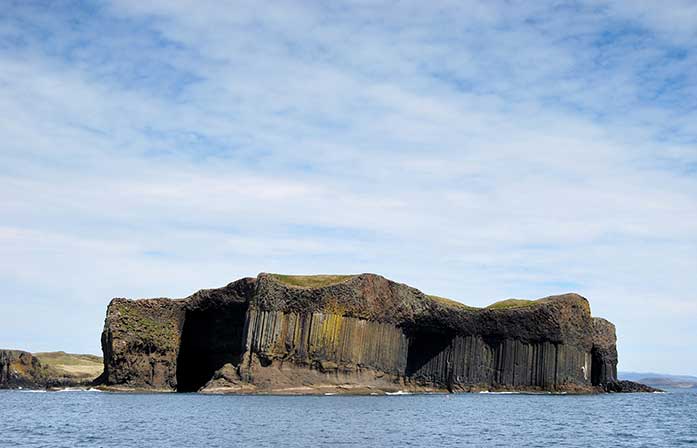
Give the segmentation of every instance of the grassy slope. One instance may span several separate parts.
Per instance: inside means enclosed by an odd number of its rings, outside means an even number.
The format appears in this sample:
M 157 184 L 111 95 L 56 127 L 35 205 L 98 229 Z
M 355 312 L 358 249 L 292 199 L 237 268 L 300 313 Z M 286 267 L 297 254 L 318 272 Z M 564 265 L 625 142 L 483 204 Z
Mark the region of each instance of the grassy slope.
M 477 310 L 480 308 L 470 306 L 462 303 L 458 301 L 447 298 L 434 295 L 426 295 L 431 299 L 447 306 L 462 308 L 470 310 Z
M 67 377 L 82 378 L 94 378 L 100 375 L 103 370 L 103 362 L 101 357 L 95 355 L 81 354 L 71 354 L 60 351 L 58 352 L 52 352 L 34 353 L 34 356 L 39 359 L 42 365 L 49 367 L 55 370 L 59 373 Z
M 355 275 L 293 275 L 271 274 L 272 277 L 278 281 L 287 285 L 292 286 L 306 288 L 316 288 L 323 287 L 343 282 L 351 279 Z
M 532 305 L 537 302 L 533 300 L 517 299 L 509 299 L 497 302 L 494 303 L 484 308 L 475 307 L 464 304 L 455 300 L 433 295 L 428 295 L 429 298 L 447 306 L 458 307 L 473 311 L 485 309 L 491 309 L 495 310 L 502 309 L 518 308 Z
M 503 309 L 523 307 L 532 305 L 537 301 L 531 300 L 519 299 L 515 299 L 511 299 L 503 300 L 492 304 L 486 307 L 488 309 Z

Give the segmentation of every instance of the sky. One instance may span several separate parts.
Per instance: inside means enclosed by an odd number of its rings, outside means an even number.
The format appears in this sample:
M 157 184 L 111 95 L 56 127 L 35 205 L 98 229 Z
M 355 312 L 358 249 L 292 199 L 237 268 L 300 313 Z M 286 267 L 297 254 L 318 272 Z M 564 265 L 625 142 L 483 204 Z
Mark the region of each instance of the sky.
M 0 19 L 0 347 L 97 353 L 107 304 L 114 297 L 180 297 L 262 272 L 298 274 L 371 272 L 478 307 L 506 298 L 534 298 L 574 291 L 590 299 L 593 314 L 616 323 L 621 370 L 697 374 L 697 5 L 694 1 L 437 1 L 235 2 L 167 0 L 3 2 Z

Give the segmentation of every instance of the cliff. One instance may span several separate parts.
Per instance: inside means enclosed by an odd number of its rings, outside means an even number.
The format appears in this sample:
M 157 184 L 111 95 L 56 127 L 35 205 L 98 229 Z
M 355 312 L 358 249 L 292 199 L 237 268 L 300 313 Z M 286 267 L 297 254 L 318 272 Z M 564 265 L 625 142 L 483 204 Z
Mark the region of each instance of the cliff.
M 425 294 L 412 287 L 371 274 L 348 276 L 285 276 L 261 273 L 257 278 L 245 278 L 218 289 L 202 290 L 185 299 L 112 300 L 108 307 L 102 339 L 104 358 L 103 384 L 115 388 L 185 391 L 302 393 L 345 392 L 367 393 L 395 390 L 461 390 L 504 389 L 591 392 L 616 381 L 615 326 L 604 320 L 591 317 L 588 300 L 576 294 L 565 294 L 532 301 L 510 300 L 479 309 Z
M 31 388 L 43 382 L 43 369 L 39 361 L 30 353 L 18 350 L 8 350 L 2 349 L 0 352 L 0 388 Z

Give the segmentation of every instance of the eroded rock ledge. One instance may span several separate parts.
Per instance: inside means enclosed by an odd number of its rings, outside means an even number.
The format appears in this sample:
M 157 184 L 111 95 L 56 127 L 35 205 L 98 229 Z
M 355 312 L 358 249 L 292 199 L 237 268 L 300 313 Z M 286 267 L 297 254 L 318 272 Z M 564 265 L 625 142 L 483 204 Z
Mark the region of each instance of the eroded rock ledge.
M 414 288 L 374 275 L 293 277 L 262 273 L 255 278 L 245 278 L 218 289 L 202 290 L 185 299 L 114 299 L 109 305 L 102 338 L 105 367 L 102 384 L 115 388 L 184 391 L 260 393 L 379 393 L 399 390 L 434 391 L 508 390 L 594 392 L 617 380 L 617 357 L 614 326 L 606 320 L 591 317 L 588 300 L 576 294 L 567 294 L 530 301 L 507 301 L 488 308 L 477 309 L 423 293 Z

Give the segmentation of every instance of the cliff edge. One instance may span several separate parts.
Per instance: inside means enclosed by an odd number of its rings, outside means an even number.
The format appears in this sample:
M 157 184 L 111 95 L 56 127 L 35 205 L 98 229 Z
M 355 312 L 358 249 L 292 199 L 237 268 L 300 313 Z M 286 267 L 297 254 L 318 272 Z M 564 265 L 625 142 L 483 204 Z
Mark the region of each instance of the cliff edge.
M 614 326 L 605 320 L 592 317 L 588 300 L 576 294 L 565 294 L 532 301 L 506 300 L 485 308 L 473 308 L 444 298 L 429 296 L 414 288 L 373 274 L 342 276 L 287 276 L 263 273 L 254 278 L 243 278 L 222 288 L 203 290 L 183 299 L 113 299 L 108 307 L 102 339 L 104 362 L 103 385 L 113 388 L 183 391 L 258 393 L 379 393 L 400 390 L 433 391 L 512 390 L 588 392 L 599 391 L 616 382 L 617 357 Z

